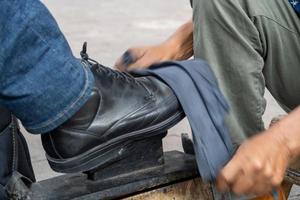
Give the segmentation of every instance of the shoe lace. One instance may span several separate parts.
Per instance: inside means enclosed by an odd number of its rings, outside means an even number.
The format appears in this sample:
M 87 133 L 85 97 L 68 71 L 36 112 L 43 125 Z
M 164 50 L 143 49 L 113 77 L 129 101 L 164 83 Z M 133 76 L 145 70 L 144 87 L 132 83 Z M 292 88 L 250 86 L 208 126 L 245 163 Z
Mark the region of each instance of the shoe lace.
M 128 82 L 132 82 L 136 84 L 140 84 L 139 83 L 133 76 L 126 72 L 121 72 L 102 65 L 95 60 L 90 58 L 87 53 L 87 42 L 84 42 L 82 49 L 82 50 L 80 53 L 82 60 L 88 62 L 91 66 L 96 68 L 96 72 L 99 73 L 102 71 L 109 76 L 114 77 L 114 78 L 124 80 Z

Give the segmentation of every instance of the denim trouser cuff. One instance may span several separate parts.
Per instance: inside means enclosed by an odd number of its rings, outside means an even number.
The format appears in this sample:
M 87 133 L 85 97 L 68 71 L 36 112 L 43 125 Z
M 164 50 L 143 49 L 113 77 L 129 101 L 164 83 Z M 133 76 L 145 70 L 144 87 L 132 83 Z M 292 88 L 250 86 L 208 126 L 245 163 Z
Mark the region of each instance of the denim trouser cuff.
M 93 87 L 94 80 L 93 75 L 89 68 L 79 60 L 75 58 L 64 36 L 60 30 L 55 20 L 45 6 L 40 1 L 30 0 L 18 0 L 13 3 L 8 0 L 0 1 L 0 72 L 0 105 L 11 111 L 16 117 L 20 119 L 27 130 L 32 133 L 43 133 L 51 131 L 66 121 L 78 111 L 88 99 Z
M 65 108 L 60 111 L 52 117 L 47 120 L 34 125 L 28 125 L 28 127 L 25 123 L 24 125 L 29 132 L 35 134 L 45 133 L 50 131 L 56 128 L 65 122 L 75 114 L 86 102 L 89 98 L 93 88 L 94 84 L 94 79 L 93 75 L 88 66 L 87 67 L 85 63 L 82 63 L 83 67 L 85 81 L 80 91 L 79 89 L 77 97 L 68 97 L 68 99 L 72 99 L 66 104 Z

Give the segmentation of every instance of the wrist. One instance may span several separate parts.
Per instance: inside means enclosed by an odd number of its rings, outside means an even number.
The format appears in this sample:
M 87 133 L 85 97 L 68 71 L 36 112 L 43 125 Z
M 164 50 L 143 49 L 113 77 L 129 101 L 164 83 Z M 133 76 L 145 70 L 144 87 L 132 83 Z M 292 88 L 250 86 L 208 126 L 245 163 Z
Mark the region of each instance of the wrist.
M 166 41 L 162 44 L 165 49 L 165 52 L 168 52 L 168 56 L 170 57 L 170 60 L 186 60 L 190 58 L 194 54 L 193 47 L 193 42 L 192 38 L 191 38 L 184 40 L 177 38 L 170 38 L 170 39 Z
M 179 28 L 169 39 L 165 41 L 163 45 L 167 48 L 166 50 L 170 52 L 170 56 L 172 60 L 185 60 L 190 58 L 194 54 L 193 47 L 193 23 L 191 19 L 190 21 Z
M 287 148 L 292 159 L 297 159 L 300 155 L 300 126 L 299 122 L 300 118 L 300 109 L 298 108 L 290 114 L 284 118 L 275 125 L 270 129 L 274 129 L 274 131 L 278 138 L 282 144 L 284 146 Z

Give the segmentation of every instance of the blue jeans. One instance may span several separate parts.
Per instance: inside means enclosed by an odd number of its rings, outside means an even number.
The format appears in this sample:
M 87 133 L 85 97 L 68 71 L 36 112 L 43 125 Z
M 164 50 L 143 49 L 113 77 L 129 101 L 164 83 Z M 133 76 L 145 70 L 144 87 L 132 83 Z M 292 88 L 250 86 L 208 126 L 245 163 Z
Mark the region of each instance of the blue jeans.
M 27 130 L 32 133 L 44 133 L 56 128 L 77 112 L 88 99 L 94 83 L 93 75 L 87 66 L 85 66 L 77 59 L 73 55 L 67 42 L 54 19 L 44 5 L 39 0 L 0 0 L 0 105 L 7 108 L 20 119 Z

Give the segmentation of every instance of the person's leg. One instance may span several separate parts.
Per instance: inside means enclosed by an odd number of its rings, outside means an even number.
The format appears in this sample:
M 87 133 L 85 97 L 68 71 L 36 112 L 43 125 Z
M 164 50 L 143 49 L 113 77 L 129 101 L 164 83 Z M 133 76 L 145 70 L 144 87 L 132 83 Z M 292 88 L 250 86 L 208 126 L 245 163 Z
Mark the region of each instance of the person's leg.
M 78 111 L 90 96 L 93 85 L 93 76 L 89 69 L 73 56 L 66 40 L 49 12 L 41 2 L 37 0 L 4 0 L 0 2 L 0 104 L 6 107 L 14 113 L 22 122 L 28 131 L 35 133 L 45 133 L 55 128 L 64 122 Z
M 287 0 L 212 0 L 208 1 L 202 0 L 194 0 L 193 4 L 194 8 L 194 22 L 195 32 L 194 39 L 195 47 L 194 51 L 196 57 L 204 58 L 210 63 L 217 77 L 221 89 L 227 98 L 230 104 L 232 113 L 228 120 L 228 124 L 235 142 L 239 143 L 244 139 L 264 129 L 264 125 L 262 121 L 262 116 L 264 112 L 266 103 L 263 97 L 265 85 L 269 88 L 271 92 L 277 100 L 287 108 L 291 109 L 300 103 L 300 89 L 299 91 L 300 79 L 296 78 L 300 71 L 300 59 L 298 55 L 300 47 L 299 40 L 299 19 Z
M 43 133 L 42 140 L 50 165 L 54 170 L 64 172 L 78 172 L 87 171 L 101 165 L 105 166 L 109 163 L 130 155 L 133 150 L 129 144 L 145 138 L 155 137 L 159 134 L 163 136 L 164 132 L 181 120 L 184 116 L 183 112 L 173 91 L 163 82 L 153 77 L 135 78 L 127 74 L 115 71 L 91 61 L 86 54 L 86 48 L 82 52 L 82 61 L 77 60 L 72 54 L 67 42 L 50 13 L 39 0 L 17 0 L 13 1 L 3 0 L 0 5 L 0 105 L 3 105 L 21 120 L 26 129 L 33 133 Z
M 290 5 L 288 1 L 280 0 L 272 1 L 277 10 L 274 9 L 274 12 L 266 13 L 264 16 L 260 10 L 256 15 L 262 15 L 257 17 L 257 28 L 263 41 L 263 45 L 267 47 L 264 55 L 265 59 L 265 64 L 263 72 L 266 82 L 266 86 L 274 97 L 284 110 L 288 112 L 300 105 L 300 81 L 299 77 L 300 71 L 300 19 L 299 17 Z M 264 5 L 264 9 L 267 9 L 267 5 Z
M 218 79 L 221 88 L 230 103 L 232 110 L 232 114 L 228 120 L 234 142 L 238 143 L 263 129 L 262 117 L 265 107 L 265 101 L 263 98 L 265 84 L 272 94 L 286 111 L 294 108 L 300 104 L 300 79 L 297 77 L 300 72 L 300 57 L 298 56 L 300 47 L 299 38 L 300 29 L 299 18 L 294 11 L 287 0 L 213 0 L 209 1 L 199 0 L 194 0 L 195 53 L 196 57 L 204 58 L 210 63 Z
M 73 173 L 87 171 L 100 166 L 105 166 L 132 154 L 136 151 L 134 143 L 154 137 L 158 140 L 158 135 L 165 136 L 165 132 L 183 118 L 184 114 L 174 93 L 163 81 L 151 76 L 136 78 L 128 74 L 116 71 L 101 65 L 87 56 L 85 44 L 81 54 L 82 58 L 81 62 L 74 58 L 66 41 L 53 18 L 43 4 L 37 0 L 17 0 L 13 1 L 3 0 L 0 5 L 0 104 L 10 109 L 23 123 L 28 130 L 34 133 L 42 133 L 42 141 L 49 163 L 54 170 L 69 173 Z

